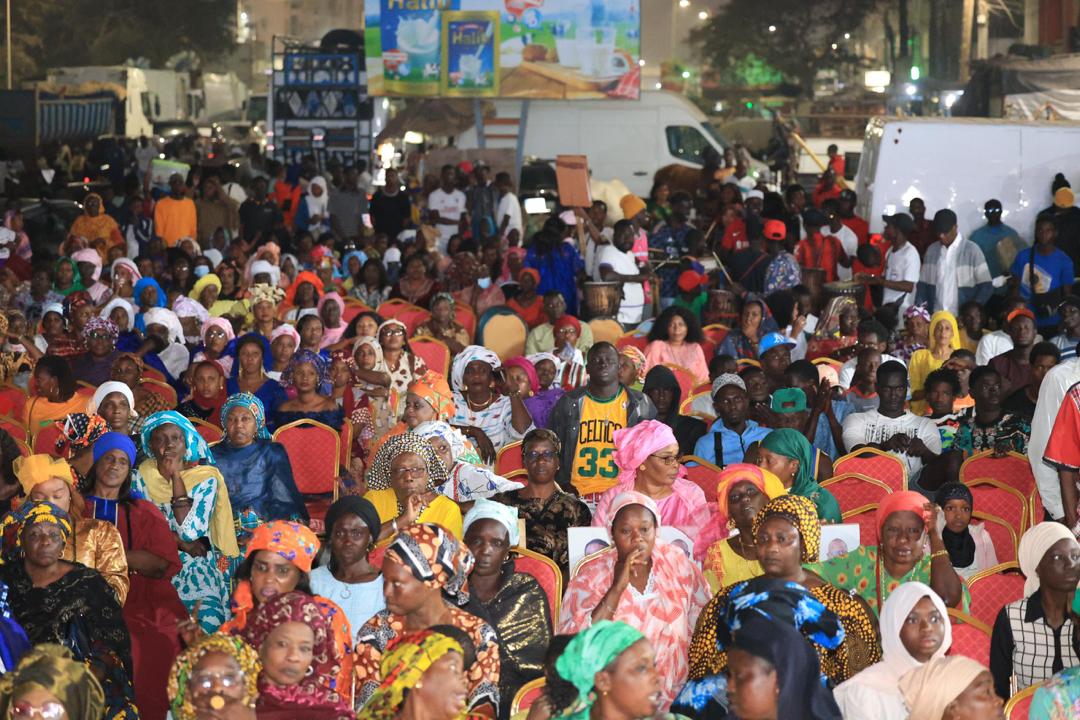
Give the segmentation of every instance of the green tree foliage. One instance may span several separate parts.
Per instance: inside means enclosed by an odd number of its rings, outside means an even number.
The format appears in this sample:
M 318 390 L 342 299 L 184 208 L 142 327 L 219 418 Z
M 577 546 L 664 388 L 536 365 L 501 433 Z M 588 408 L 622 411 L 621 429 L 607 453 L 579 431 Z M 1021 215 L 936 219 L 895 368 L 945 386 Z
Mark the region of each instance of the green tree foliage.
M 729 0 L 705 23 L 691 34 L 691 42 L 696 45 L 706 61 L 725 76 L 747 70 L 747 57 L 754 57 L 753 65 L 773 69 L 790 81 L 797 84 L 807 96 L 812 94 L 814 77 L 819 70 L 834 69 L 860 61 L 850 51 L 843 38 L 844 34 L 855 32 L 873 11 L 885 4 L 886 0 Z
M 42 77 L 49 67 L 119 64 L 130 58 L 146 57 L 157 68 L 168 58 L 181 50 L 191 50 L 206 58 L 229 51 L 234 39 L 236 0 L 184 0 L 178 3 L 153 0 L 11 0 L 14 63 L 16 82 Z M 6 53 L 0 53 L 0 67 L 6 73 Z

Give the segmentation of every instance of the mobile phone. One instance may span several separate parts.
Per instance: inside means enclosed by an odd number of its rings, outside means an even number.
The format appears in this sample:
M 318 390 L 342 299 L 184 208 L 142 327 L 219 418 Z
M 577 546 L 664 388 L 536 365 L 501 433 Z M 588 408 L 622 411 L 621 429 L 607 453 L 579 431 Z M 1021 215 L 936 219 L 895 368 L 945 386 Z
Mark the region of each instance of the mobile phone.
M 368 228 L 372 228 L 373 226 L 371 220 L 370 213 L 363 213 L 361 217 L 363 225 Z

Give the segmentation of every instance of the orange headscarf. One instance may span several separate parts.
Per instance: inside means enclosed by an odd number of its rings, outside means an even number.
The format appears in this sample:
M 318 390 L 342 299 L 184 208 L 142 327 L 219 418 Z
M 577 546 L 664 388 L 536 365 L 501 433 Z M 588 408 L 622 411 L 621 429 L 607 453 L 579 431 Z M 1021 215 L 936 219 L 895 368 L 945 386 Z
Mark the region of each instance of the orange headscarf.
M 435 409 L 438 420 L 447 421 L 456 414 L 456 408 L 449 385 L 445 377 L 434 371 L 428 370 L 425 374 L 413 381 L 408 387 L 408 392 L 416 395 L 424 400 Z
M 893 493 L 885 496 L 880 503 L 875 518 L 878 531 L 880 536 L 884 523 L 890 515 L 896 512 L 909 511 L 915 513 L 925 524 L 927 519 L 924 505 L 930 501 L 923 495 L 913 491 L 902 491 Z
M 295 306 L 295 296 L 300 284 L 307 282 L 312 284 L 320 295 L 324 292 L 324 288 L 322 280 L 314 273 L 310 271 L 301 271 L 296 277 L 286 290 L 285 302 L 287 306 Z

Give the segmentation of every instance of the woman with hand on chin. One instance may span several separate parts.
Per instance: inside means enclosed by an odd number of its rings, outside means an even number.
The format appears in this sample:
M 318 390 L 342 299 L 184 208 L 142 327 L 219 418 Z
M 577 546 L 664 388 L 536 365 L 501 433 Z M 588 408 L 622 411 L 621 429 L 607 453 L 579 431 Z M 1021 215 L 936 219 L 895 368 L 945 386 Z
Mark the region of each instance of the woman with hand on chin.
M 454 501 L 434 491 L 447 481 L 446 469 L 428 441 L 411 432 L 391 437 L 376 453 L 366 476 L 368 491 L 365 496 L 375 508 L 382 524 L 377 540 L 382 540 L 398 533 L 417 523 L 435 523 L 445 528 L 458 539 L 462 533 L 462 519 L 460 510 Z
M 176 720 L 256 720 L 255 704 L 258 696 L 257 682 L 262 668 L 257 651 L 239 637 L 216 634 L 199 638 L 177 657 L 172 666 L 168 682 L 171 718 Z

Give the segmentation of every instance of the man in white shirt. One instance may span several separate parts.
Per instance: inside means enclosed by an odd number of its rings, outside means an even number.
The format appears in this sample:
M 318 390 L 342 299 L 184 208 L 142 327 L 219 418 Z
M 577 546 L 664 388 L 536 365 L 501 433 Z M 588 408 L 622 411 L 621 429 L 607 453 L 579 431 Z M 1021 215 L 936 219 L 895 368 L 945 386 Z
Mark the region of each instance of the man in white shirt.
M 888 338 L 888 331 L 881 323 L 871 317 L 859 322 L 857 327 L 858 349 L 873 348 L 879 351 L 881 359 L 881 364 L 892 361 L 904 364 L 902 360 L 886 353 Z M 839 386 L 844 390 L 848 390 L 854 378 L 858 357 L 856 356 L 844 363 L 839 372 L 838 377 Z
M 641 271 L 631 250 L 633 245 L 636 231 L 635 227 L 629 220 L 621 220 L 615 224 L 613 244 L 599 246 L 597 250 L 597 281 L 622 283 L 622 298 L 617 318 L 619 322 L 626 326 L 634 326 L 642 321 L 645 302 L 645 296 L 642 283 L 650 279 L 650 275 Z
M 925 302 L 930 311 L 945 310 L 957 316 L 961 305 L 973 299 L 983 305 L 989 299 L 993 290 L 990 274 L 984 255 L 978 246 L 959 235 L 956 213 L 946 207 L 935 214 L 933 222 L 933 231 L 938 239 L 925 250 L 916 291 L 915 303 Z
M 437 247 L 440 253 L 445 254 L 450 237 L 459 231 L 462 219 L 466 215 L 467 201 L 465 194 L 455 187 L 456 174 L 452 165 L 447 164 L 442 167 L 440 175 L 440 187 L 429 194 L 427 206 L 432 215 L 432 221 L 439 232 Z
M 1012 339 L 1005 329 L 1001 329 L 984 334 L 978 342 L 975 354 L 977 365 L 987 365 L 994 358 L 1013 349 L 1014 344 Z M 1007 325 L 1006 318 L 1014 309 L 1027 307 L 1023 299 L 1015 299 L 1006 303 L 998 324 L 1003 328 Z M 1037 343 L 1043 340 L 1042 336 L 1038 334 L 1033 342 Z
M 893 361 L 882 364 L 878 369 L 876 379 L 876 388 L 879 399 L 879 409 L 847 415 L 843 422 L 843 441 L 849 453 L 864 447 L 870 447 L 895 454 L 907 465 L 910 489 L 918 489 L 918 480 L 924 466 L 937 459 L 942 450 L 940 434 L 934 422 L 927 417 L 917 416 L 903 408 L 908 392 L 908 369 L 898 362 Z
M 508 172 L 498 172 L 495 178 L 495 184 L 499 194 L 499 199 L 495 213 L 495 219 L 498 230 L 500 236 L 505 238 L 512 245 L 522 244 L 523 222 L 520 202 L 513 190 L 513 182 Z
M 914 303 L 916 285 L 919 279 L 921 262 L 917 249 L 906 239 L 914 229 L 914 223 L 911 217 L 905 213 L 899 213 L 891 216 L 882 216 L 885 223 L 884 236 L 892 245 L 886 254 L 884 277 L 865 276 L 863 281 L 883 286 L 883 304 L 894 304 L 897 308 L 896 318 L 904 318 L 904 312 Z
M 1057 469 L 1043 462 L 1043 458 L 1052 429 L 1067 392 L 1075 383 L 1080 382 L 1080 357 L 1060 363 L 1048 371 L 1041 384 L 1034 414 L 1031 424 L 1031 432 L 1028 444 L 1028 457 L 1037 485 L 1045 512 L 1056 520 L 1061 520 L 1064 516 L 1059 478 Z M 1038 522 L 1044 518 L 1035 518 Z
M 844 252 L 850 257 L 854 257 L 858 249 L 858 237 L 850 228 L 843 224 L 838 201 L 833 198 L 822 203 L 822 209 L 826 216 L 829 230 L 827 234 L 831 235 L 839 239 Z M 840 281 L 852 281 L 852 268 L 838 265 L 837 270 L 837 276 Z

